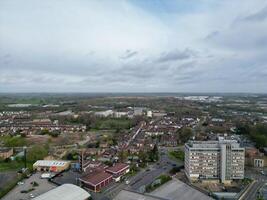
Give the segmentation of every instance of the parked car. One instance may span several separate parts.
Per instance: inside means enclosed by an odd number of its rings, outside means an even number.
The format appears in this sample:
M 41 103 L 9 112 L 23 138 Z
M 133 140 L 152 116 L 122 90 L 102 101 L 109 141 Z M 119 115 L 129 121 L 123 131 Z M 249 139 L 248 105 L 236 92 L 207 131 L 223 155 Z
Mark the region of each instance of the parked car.
M 25 183 L 21 181 L 16 184 L 18 185 L 23 185 Z

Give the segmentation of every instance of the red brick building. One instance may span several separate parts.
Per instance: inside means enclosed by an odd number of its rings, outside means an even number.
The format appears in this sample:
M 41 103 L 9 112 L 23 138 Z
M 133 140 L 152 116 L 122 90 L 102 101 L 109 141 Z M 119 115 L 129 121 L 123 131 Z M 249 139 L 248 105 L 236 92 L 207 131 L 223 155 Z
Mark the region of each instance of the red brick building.
M 79 179 L 82 186 L 83 186 L 94 191 L 95 192 L 100 192 L 101 188 L 102 188 L 106 186 L 111 182 L 112 182 L 112 175 L 103 171 L 98 171 L 94 172 L 93 172 Z
M 122 176 L 129 172 L 129 165 L 127 164 L 122 163 L 118 163 L 113 166 L 106 169 L 106 173 L 107 172 L 113 175 L 113 179 L 117 182 L 118 181 L 120 181 L 121 176 Z
M 102 188 L 106 187 L 109 184 L 114 180 L 115 182 L 120 181 L 121 177 L 127 173 L 129 172 L 129 165 L 122 163 L 118 163 L 114 165 L 114 166 L 106 168 L 104 167 L 98 166 L 97 169 L 89 168 L 85 171 L 90 172 L 90 173 L 79 179 L 80 181 L 81 186 L 83 186 L 95 192 L 100 192 Z

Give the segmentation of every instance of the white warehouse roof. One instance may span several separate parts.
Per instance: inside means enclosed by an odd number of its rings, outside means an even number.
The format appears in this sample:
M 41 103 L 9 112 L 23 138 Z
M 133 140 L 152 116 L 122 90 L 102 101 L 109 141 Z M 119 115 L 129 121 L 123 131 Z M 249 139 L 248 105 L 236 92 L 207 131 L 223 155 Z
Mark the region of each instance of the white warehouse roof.
M 32 165 L 37 166 L 44 166 L 48 167 L 55 166 L 65 166 L 68 162 L 69 164 L 69 161 L 65 161 L 53 160 L 39 160 L 37 161 Z
M 91 195 L 83 189 L 75 185 L 71 184 L 64 184 L 60 186 L 45 193 L 33 199 L 34 200 L 83 200 L 88 199 Z

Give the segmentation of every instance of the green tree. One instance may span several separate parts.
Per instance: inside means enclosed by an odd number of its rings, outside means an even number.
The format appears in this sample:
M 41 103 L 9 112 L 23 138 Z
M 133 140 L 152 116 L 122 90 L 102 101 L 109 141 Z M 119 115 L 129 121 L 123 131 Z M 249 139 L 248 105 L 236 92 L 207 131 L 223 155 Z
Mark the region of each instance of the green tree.
M 244 135 L 248 135 L 250 132 L 250 128 L 248 124 L 237 124 L 236 127 L 236 133 L 239 134 Z
M 263 124 L 252 125 L 250 126 L 247 124 L 238 124 L 237 123 L 236 128 L 237 126 L 236 133 L 245 135 L 249 137 L 250 139 L 256 143 L 256 147 L 258 148 L 262 148 L 267 146 L 267 125 Z
M 16 136 L 12 137 L 8 136 L 9 137 L 5 137 L 4 140 L 4 145 L 7 147 L 21 147 L 26 145 L 26 141 L 24 137 Z
M 36 145 L 32 147 L 28 150 L 27 155 L 27 160 L 28 162 L 32 162 L 32 163 L 38 160 L 44 159 L 48 154 L 48 148 L 47 150 L 44 146 Z
M 118 156 L 120 161 L 120 162 L 124 162 L 126 159 L 128 155 L 128 152 L 126 151 L 122 151 L 124 150 L 120 151 Z
M 153 162 L 158 160 L 159 158 L 158 148 L 156 144 L 155 144 L 152 150 L 151 150 L 147 152 L 149 161 Z
M 191 138 L 193 134 L 191 128 L 185 127 L 184 129 L 183 127 L 179 134 L 179 138 L 181 142 L 181 143 L 185 143 Z
M 142 150 L 138 152 L 140 153 L 138 155 L 141 162 L 145 163 L 147 160 L 147 154 L 143 151 Z

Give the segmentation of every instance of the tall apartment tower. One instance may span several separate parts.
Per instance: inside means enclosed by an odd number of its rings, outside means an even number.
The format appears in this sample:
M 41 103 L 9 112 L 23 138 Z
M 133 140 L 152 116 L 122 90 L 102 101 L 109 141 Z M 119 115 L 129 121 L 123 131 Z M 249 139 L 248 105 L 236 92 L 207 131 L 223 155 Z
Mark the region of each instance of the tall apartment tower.
M 185 144 L 185 172 L 188 179 L 193 181 L 196 180 L 206 179 L 211 180 L 219 180 L 224 183 L 228 182 L 234 179 L 244 179 L 245 148 L 241 148 L 238 142 L 234 140 L 226 140 L 223 138 L 219 138 L 218 141 L 190 141 Z

